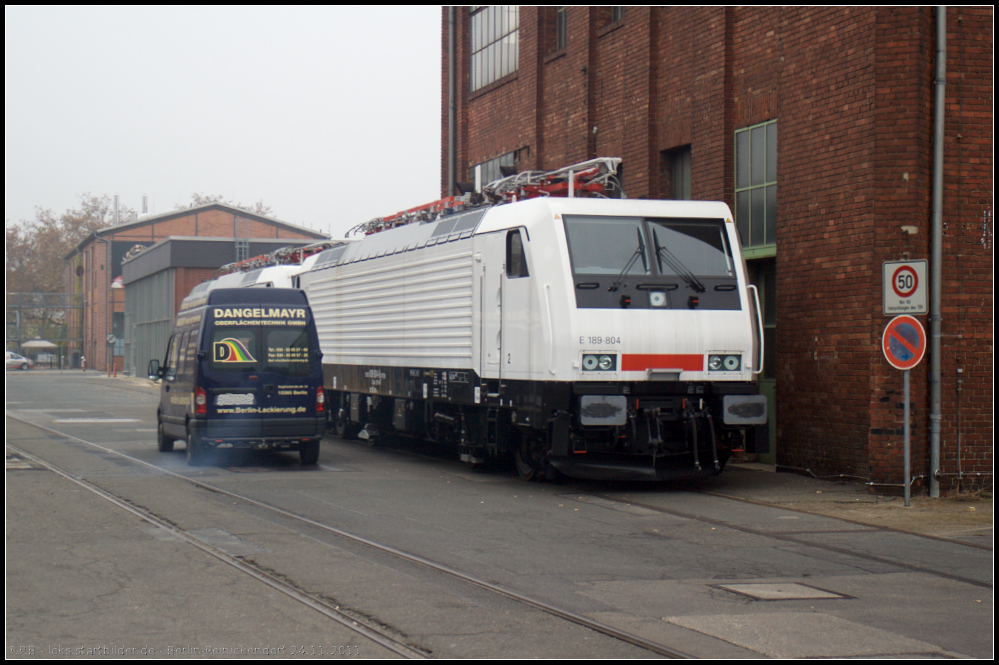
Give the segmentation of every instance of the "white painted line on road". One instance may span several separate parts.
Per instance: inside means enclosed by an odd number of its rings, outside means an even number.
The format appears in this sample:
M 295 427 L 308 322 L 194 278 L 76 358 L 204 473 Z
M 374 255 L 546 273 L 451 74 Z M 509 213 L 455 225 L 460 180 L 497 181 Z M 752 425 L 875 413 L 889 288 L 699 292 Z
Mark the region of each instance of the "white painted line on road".
M 51 421 L 55 423 L 110 423 L 133 422 L 140 422 L 139 419 L 100 418 L 72 418 L 70 419 L 58 419 Z

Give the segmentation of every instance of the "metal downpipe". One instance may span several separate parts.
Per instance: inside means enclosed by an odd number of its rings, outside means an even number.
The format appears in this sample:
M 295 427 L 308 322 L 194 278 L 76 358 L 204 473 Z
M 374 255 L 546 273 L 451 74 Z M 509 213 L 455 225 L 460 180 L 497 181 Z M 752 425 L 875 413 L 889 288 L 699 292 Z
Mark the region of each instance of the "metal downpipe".
M 941 388 L 942 252 L 943 157 L 946 72 L 946 7 L 936 7 L 937 53 L 936 58 L 933 164 L 932 183 L 931 253 L 930 352 L 930 497 L 939 497 L 941 410 Z
M 455 130 L 455 65 L 454 61 L 455 55 L 455 6 L 449 6 L 448 11 L 448 143 L 448 163 L 446 196 L 453 196 L 455 192 L 455 138 L 454 134 Z

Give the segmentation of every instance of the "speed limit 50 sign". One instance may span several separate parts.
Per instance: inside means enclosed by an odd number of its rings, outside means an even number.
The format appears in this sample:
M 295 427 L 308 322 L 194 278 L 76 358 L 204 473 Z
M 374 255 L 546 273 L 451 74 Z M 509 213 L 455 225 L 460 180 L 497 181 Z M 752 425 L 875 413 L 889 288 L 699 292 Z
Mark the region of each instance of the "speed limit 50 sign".
M 916 314 L 924 314 L 928 313 L 927 300 L 927 260 L 915 260 L 902 262 L 884 262 L 883 267 L 883 313 L 887 315 Z

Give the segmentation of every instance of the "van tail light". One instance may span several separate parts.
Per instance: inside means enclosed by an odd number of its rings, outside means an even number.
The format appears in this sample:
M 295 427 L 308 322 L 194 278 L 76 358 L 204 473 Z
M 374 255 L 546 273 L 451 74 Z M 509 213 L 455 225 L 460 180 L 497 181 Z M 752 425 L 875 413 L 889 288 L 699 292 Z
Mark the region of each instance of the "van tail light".
M 316 395 L 316 413 L 325 413 L 325 395 L 324 388 L 320 386 L 317 390 Z
M 197 415 L 207 415 L 207 398 L 206 391 L 201 387 L 196 387 L 194 393 L 194 413 Z

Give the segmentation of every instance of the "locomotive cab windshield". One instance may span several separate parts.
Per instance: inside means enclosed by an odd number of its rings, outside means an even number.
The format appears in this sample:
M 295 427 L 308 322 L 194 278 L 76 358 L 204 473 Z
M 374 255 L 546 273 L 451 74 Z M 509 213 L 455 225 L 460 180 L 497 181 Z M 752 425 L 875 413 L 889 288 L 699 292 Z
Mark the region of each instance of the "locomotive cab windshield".
M 666 308 L 689 307 L 693 296 L 699 309 L 740 309 L 742 305 L 737 290 L 737 274 L 724 219 L 606 217 L 565 215 L 564 222 L 575 284 L 577 307 L 618 309 L 622 306 L 622 290 L 636 292 L 626 301 L 629 307 Z

